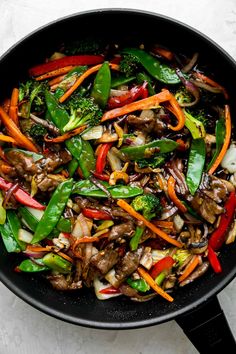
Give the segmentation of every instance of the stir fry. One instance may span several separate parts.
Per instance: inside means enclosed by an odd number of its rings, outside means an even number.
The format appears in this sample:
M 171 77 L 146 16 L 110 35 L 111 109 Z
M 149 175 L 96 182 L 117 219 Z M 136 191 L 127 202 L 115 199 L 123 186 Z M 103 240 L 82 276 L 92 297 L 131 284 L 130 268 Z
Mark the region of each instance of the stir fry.
M 12 270 L 21 273 L 40 273 L 58 291 L 73 291 L 84 287 L 93 289 L 98 299 L 103 300 L 122 295 L 139 302 L 149 300 L 158 295 L 170 302 L 174 300 L 174 292 L 196 280 L 207 272 L 222 273 L 220 250 L 234 242 L 236 236 L 235 197 L 236 175 L 236 146 L 233 140 L 228 93 L 209 68 L 201 63 L 201 54 L 195 52 L 189 55 L 155 44 L 140 43 L 136 46 L 127 46 L 117 43 L 94 42 L 89 39 L 61 45 L 44 63 L 40 63 L 30 68 L 26 80 L 13 87 L 10 97 L 3 97 L 0 109 L 1 128 L 0 139 L 0 233 L 7 252 L 19 254 L 15 259 L 20 260 Z

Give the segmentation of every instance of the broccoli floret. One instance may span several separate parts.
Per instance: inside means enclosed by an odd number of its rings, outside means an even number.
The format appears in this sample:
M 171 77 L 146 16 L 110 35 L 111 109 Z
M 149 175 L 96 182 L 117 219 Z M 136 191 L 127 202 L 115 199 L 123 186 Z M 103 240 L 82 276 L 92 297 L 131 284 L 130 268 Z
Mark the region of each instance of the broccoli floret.
M 29 135 L 38 143 L 40 143 L 44 140 L 44 136 L 48 133 L 47 132 L 46 128 L 39 124 L 36 124 L 32 125 L 29 131 Z
M 97 40 L 90 38 L 87 38 L 79 40 L 73 41 L 67 45 L 66 45 L 64 49 L 64 53 L 67 55 L 86 54 L 92 54 L 96 55 L 97 54 L 101 54 L 104 50 L 105 46 L 105 42 L 101 39 Z
M 148 220 L 150 220 L 160 214 L 162 207 L 159 198 L 152 194 L 146 194 L 138 196 L 132 201 L 131 206 L 137 211 L 142 213 L 144 217 Z
M 67 103 L 66 107 L 65 107 L 68 111 L 70 115 L 70 119 L 69 121 L 64 128 L 64 131 L 69 131 L 74 129 L 85 124 L 91 127 L 98 125 L 103 114 L 103 113 L 99 106 L 95 103 L 94 99 L 89 97 L 73 96 Z
M 153 156 L 155 157 L 141 159 L 137 161 L 139 168 L 141 168 L 150 167 L 154 169 L 163 165 L 165 161 L 166 158 L 165 155 L 158 154 L 160 155 L 156 156 Z
M 124 54 L 122 59 L 120 63 L 120 72 L 122 72 L 127 77 L 131 76 L 137 73 L 138 69 L 139 69 L 140 65 L 139 61 L 137 57 L 131 54 Z
M 190 103 L 194 100 L 193 99 L 192 95 L 188 92 L 184 86 L 180 87 L 182 88 L 179 88 L 175 94 L 175 97 L 177 101 L 180 105 L 186 103 Z
M 19 87 L 19 102 L 23 102 L 20 106 L 20 110 L 22 114 L 25 118 L 28 118 L 31 112 L 44 112 L 45 108 L 45 92 L 48 88 L 48 84 L 45 82 L 40 82 L 33 80 L 29 80 L 25 83 L 21 83 Z

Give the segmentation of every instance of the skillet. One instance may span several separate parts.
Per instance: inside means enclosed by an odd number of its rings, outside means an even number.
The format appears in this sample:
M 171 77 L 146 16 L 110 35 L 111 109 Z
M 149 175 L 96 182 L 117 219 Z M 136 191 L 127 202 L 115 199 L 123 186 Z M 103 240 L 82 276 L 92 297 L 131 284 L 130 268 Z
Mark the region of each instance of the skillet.
M 174 302 L 170 303 L 161 298 L 156 298 L 148 302 L 140 303 L 132 302 L 127 299 L 115 298 L 108 301 L 99 301 L 92 292 L 85 289 L 75 293 L 63 293 L 53 290 L 50 285 L 40 276 L 16 273 L 12 270 L 19 262 L 19 256 L 8 254 L 0 240 L 0 280 L 14 293 L 30 305 L 43 312 L 54 317 L 74 324 L 101 329 L 132 329 L 154 325 L 175 319 L 200 353 L 210 353 L 216 350 L 230 348 L 229 352 L 236 352 L 236 344 L 225 317 L 217 299 L 217 294 L 235 277 L 236 271 L 235 257 L 236 253 L 236 243 L 224 248 L 221 253 L 221 261 L 223 272 L 217 275 L 210 271 L 192 284 L 178 290 L 174 295 Z M 64 40 L 74 37 L 78 39 L 87 36 L 100 37 L 112 40 L 144 41 L 157 42 L 185 53 L 200 52 L 201 61 L 208 63 L 218 79 L 228 90 L 230 97 L 230 104 L 233 117 L 236 110 L 236 102 L 234 94 L 234 84 L 236 80 L 236 63 L 224 50 L 211 40 L 201 33 L 190 27 L 173 19 L 153 13 L 138 10 L 120 9 L 101 9 L 80 13 L 57 20 L 35 31 L 12 47 L 0 60 L 0 67 L 1 87 L 5 88 L 1 98 L 8 95 L 13 85 L 26 77 L 28 68 L 43 61 L 46 56 Z

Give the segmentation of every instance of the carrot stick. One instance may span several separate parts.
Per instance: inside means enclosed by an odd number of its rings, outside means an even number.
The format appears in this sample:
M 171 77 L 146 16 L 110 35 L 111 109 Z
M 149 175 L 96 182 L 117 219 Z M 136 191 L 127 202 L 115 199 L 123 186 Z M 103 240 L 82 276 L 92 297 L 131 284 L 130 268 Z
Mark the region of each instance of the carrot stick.
M 38 150 L 34 144 L 25 136 L 22 134 L 20 130 L 17 126 L 11 119 L 8 114 L 4 111 L 4 110 L 0 105 L 0 117 L 8 132 L 10 136 L 15 139 L 18 146 L 25 148 L 30 151 L 37 152 L 38 152 Z
M 92 74 L 97 71 L 101 68 L 102 64 L 98 64 L 90 68 L 81 75 L 69 89 L 65 92 L 63 96 L 60 97 L 59 102 L 62 103 L 79 87 L 86 78 Z M 110 63 L 111 68 L 114 70 L 119 70 L 119 65 Z
M 140 275 L 148 284 L 151 288 L 157 292 L 157 294 L 158 294 L 170 302 L 173 302 L 174 299 L 160 287 L 159 287 L 153 279 L 142 267 L 138 267 L 137 270 Z
M 8 113 L 10 118 L 14 121 L 17 126 L 19 126 L 18 115 L 18 106 L 19 92 L 18 88 L 13 88 L 11 97 L 9 111 Z
M 178 208 L 178 209 L 184 213 L 187 212 L 187 209 L 183 203 L 182 205 L 182 203 L 177 196 L 175 190 L 175 184 L 176 182 L 172 175 L 168 179 L 167 185 L 168 189 L 168 193 L 169 197 Z
M 50 251 L 54 249 L 54 246 L 48 246 L 44 247 L 38 246 L 27 245 L 26 251 L 41 252 L 46 252 Z
M 57 252 L 58 255 L 72 263 L 74 263 L 74 261 L 71 257 L 66 254 L 62 252 Z
M 66 74 L 65 74 L 58 76 L 49 81 L 48 83 L 50 87 L 55 86 L 53 85 L 58 84 L 65 78 Z
M 75 67 L 70 65 L 71 66 L 68 66 L 54 70 L 36 77 L 35 79 L 36 81 L 40 81 L 53 77 L 60 76 L 67 73 L 73 69 Z
M 66 140 L 70 139 L 70 138 L 79 134 L 84 131 L 84 130 L 87 126 L 88 125 L 84 125 L 82 126 L 77 128 L 62 135 L 54 138 L 47 138 L 47 134 L 44 138 L 45 141 L 51 143 L 60 143 L 65 141 Z
M 164 228 L 173 230 L 174 227 L 173 222 L 170 221 L 156 220 L 152 222 L 154 223 L 153 224 L 161 228 Z
M 195 254 L 190 262 L 189 262 L 184 270 L 183 274 L 179 277 L 179 282 L 181 282 L 187 278 L 194 270 L 198 265 L 200 262 L 200 256 L 196 255 Z
M 155 47 L 153 51 L 154 53 L 158 54 L 164 58 L 170 61 L 172 60 L 174 56 L 172 52 L 171 51 L 161 47 Z
M 16 140 L 14 138 L 7 136 L 3 134 L 0 134 L 0 141 L 7 142 L 15 144 L 17 144 Z
M 14 167 L 10 166 L 8 163 L 1 161 L 0 162 L 0 171 L 5 174 L 7 175 L 10 174 L 10 173 L 15 171 Z
M 168 242 L 180 248 L 182 247 L 182 244 L 178 241 L 169 236 L 169 235 L 160 229 L 150 222 L 140 214 L 133 209 L 127 202 L 121 199 L 120 198 L 117 202 L 118 206 L 119 206 L 128 213 L 135 218 L 143 222 L 145 225 L 146 226 L 160 237 L 167 241 Z
M 230 143 L 231 135 L 231 131 L 232 127 L 231 122 L 231 118 L 229 105 L 225 105 L 225 119 L 226 133 L 223 145 L 221 150 L 218 156 L 215 161 L 211 167 L 208 172 L 209 174 L 213 174 L 222 161 Z
M 199 79 L 200 79 L 213 87 L 215 87 L 221 89 L 224 95 L 225 99 L 229 99 L 229 97 L 228 93 L 225 88 L 218 83 L 213 80 L 210 78 L 199 72 L 195 72 L 194 75 L 196 77 Z

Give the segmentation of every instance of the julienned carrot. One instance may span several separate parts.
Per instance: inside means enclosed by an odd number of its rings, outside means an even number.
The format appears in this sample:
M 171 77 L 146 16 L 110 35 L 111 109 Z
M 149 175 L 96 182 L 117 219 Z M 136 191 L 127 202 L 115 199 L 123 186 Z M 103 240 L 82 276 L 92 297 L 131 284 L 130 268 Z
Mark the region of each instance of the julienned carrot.
M 0 117 L 10 136 L 14 139 L 15 139 L 17 145 L 26 149 L 30 151 L 37 152 L 38 152 L 38 150 L 34 144 L 25 136 L 22 134 L 20 130 L 17 126 L 11 119 L 8 114 L 4 111 L 4 110 L 0 105 Z
M 174 229 L 174 225 L 173 222 L 169 221 L 160 220 L 157 220 L 153 221 L 153 224 L 157 226 L 157 227 L 169 229 L 173 230 Z
M 199 264 L 200 262 L 200 256 L 198 255 L 194 255 L 192 259 L 187 265 L 183 273 L 179 278 L 179 282 L 181 282 L 185 280 L 194 270 Z
M 81 75 L 69 89 L 60 97 L 59 102 L 61 103 L 65 101 L 82 83 L 86 78 L 92 74 L 97 71 L 101 68 L 102 64 L 99 64 L 92 67 L 91 67 Z M 119 70 L 119 65 L 110 63 L 110 67 L 114 70 Z
M 54 249 L 54 246 L 48 246 L 44 247 L 40 246 L 27 245 L 26 252 L 28 251 L 31 252 L 46 252 L 50 251 Z
M 231 122 L 231 118 L 229 105 L 225 105 L 225 123 L 226 131 L 225 136 L 224 143 L 220 152 L 218 156 L 215 161 L 211 167 L 208 172 L 209 174 L 213 174 L 217 168 L 219 166 L 225 155 L 227 150 L 230 143 L 232 126 Z
M 19 92 L 18 88 L 13 88 L 10 102 L 9 113 L 8 111 L 9 116 L 14 122 L 17 126 L 19 126 L 18 115 L 18 108 Z
M 60 76 L 67 73 L 73 69 L 75 67 L 70 65 L 71 66 L 68 66 L 54 70 L 49 72 L 36 77 L 35 79 L 36 81 L 40 81 L 48 79 L 48 78 Z
M 51 143 L 60 143 L 65 141 L 66 140 L 70 139 L 70 138 L 79 134 L 84 131 L 84 130 L 87 126 L 88 125 L 84 125 L 82 126 L 77 128 L 64 134 L 60 136 L 58 136 L 54 138 L 49 138 L 48 139 L 47 134 L 44 138 L 45 141 Z
M 178 209 L 184 213 L 187 212 L 187 209 L 183 203 L 182 205 L 182 203 L 177 196 L 175 190 L 175 184 L 176 182 L 172 175 L 168 179 L 167 185 L 168 189 L 168 193 L 169 197 L 172 201 L 178 208 Z
M 173 52 L 170 51 L 170 50 L 160 47 L 155 47 L 153 51 L 153 52 L 158 54 L 164 58 L 170 61 L 172 60 L 174 56 Z
M 14 138 L 7 136 L 3 134 L 0 134 L 0 141 L 7 142 L 15 144 L 17 144 L 16 140 Z
M 199 79 L 200 79 L 213 87 L 215 87 L 221 89 L 224 95 L 225 99 L 229 99 L 229 97 L 228 93 L 225 88 L 218 83 L 213 80 L 210 78 L 199 72 L 195 72 L 194 75 L 196 77 Z
M 138 267 L 138 269 L 137 270 L 140 275 L 148 284 L 152 289 L 156 291 L 157 295 L 158 294 L 170 302 L 173 302 L 174 300 L 173 298 L 160 287 L 159 287 L 153 279 L 142 267 Z
M 51 87 L 57 84 L 58 84 L 65 78 L 66 74 L 61 74 L 63 75 L 60 75 L 54 78 L 49 81 L 48 82 L 49 86 Z
M 118 206 L 119 206 L 128 213 L 135 218 L 143 222 L 145 225 L 146 226 L 160 237 L 162 238 L 171 244 L 175 245 L 176 247 L 181 248 L 182 246 L 182 244 L 178 241 L 169 236 L 169 235 L 160 229 L 150 222 L 140 214 L 133 209 L 127 202 L 121 199 L 120 198 L 117 202 Z
M 177 126 L 169 125 L 169 128 L 175 131 L 180 130 L 184 127 L 185 121 L 185 117 L 183 112 L 181 108 L 173 95 L 167 90 L 163 89 L 160 93 L 154 95 L 131 103 L 118 108 L 116 108 L 106 112 L 103 116 L 101 120 L 102 122 L 119 117 L 120 116 L 139 110 L 157 108 L 161 102 L 167 102 L 171 105 L 171 110 L 176 117 L 178 121 Z
M 66 254 L 62 252 L 57 252 L 58 255 L 72 263 L 74 263 L 74 261 L 71 257 Z

